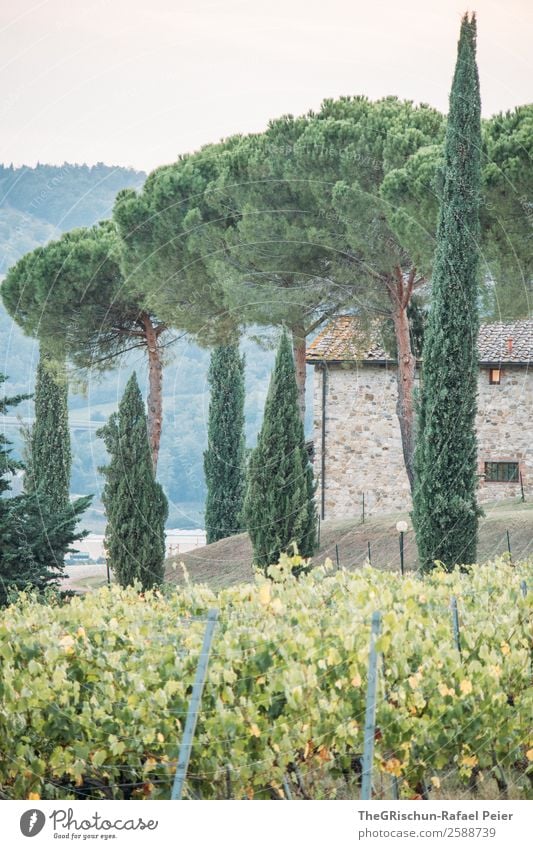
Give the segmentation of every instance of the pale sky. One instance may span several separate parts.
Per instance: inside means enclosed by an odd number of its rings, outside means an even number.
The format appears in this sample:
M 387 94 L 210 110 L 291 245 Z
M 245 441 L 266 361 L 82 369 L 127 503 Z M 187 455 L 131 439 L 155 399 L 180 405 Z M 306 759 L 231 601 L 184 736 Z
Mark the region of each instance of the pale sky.
M 461 14 L 469 8 L 464 0 L 237 0 L 0 0 L 1 135 L 0 162 L 22 164 L 102 161 L 149 170 L 199 146 L 237 132 L 261 131 L 271 117 L 318 108 L 323 98 L 363 93 L 373 99 L 391 94 L 436 106 L 446 112 Z M 473 7 L 478 15 L 478 54 L 484 116 L 531 101 L 533 10 L 532 0 L 477 0 Z

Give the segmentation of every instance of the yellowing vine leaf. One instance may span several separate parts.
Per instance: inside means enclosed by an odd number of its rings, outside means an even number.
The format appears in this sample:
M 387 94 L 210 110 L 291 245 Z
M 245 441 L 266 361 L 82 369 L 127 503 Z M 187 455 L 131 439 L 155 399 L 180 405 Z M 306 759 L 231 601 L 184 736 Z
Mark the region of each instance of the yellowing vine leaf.
M 478 759 L 476 755 L 463 755 L 460 761 L 461 765 L 468 768 L 472 768 L 478 764 Z
M 59 643 L 65 654 L 74 654 L 74 645 L 75 641 L 73 637 L 67 634 L 60 638 Z
M 271 606 L 272 611 L 276 614 L 280 614 L 284 612 L 284 607 L 282 601 L 278 598 L 277 598 L 272 601 Z
M 382 764 L 382 770 L 388 773 L 397 777 L 401 776 L 402 772 L 402 764 L 400 760 L 396 758 L 391 758 Z
M 262 605 L 266 606 L 269 604 L 271 595 L 271 587 L 270 583 L 264 582 L 261 586 L 259 590 L 259 600 Z

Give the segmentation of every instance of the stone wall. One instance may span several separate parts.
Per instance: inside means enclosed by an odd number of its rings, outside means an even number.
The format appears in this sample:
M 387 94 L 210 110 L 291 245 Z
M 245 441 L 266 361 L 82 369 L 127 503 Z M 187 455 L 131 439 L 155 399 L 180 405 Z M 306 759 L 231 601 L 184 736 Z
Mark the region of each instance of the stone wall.
M 409 495 L 409 486 L 403 462 L 400 433 L 396 412 L 396 370 L 378 366 L 344 367 L 335 365 L 326 369 L 325 510 L 325 519 L 361 516 L 363 492 L 365 496 L 365 511 L 369 513 L 404 509 Z M 314 420 L 315 467 L 319 482 L 317 495 L 320 504 L 322 456 L 321 429 L 322 382 L 324 373 L 318 367 L 315 371 Z
M 364 492 L 366 513 L 404 511 L 411 508 L 410 491 L 403 460 L 400 431 L 396 411 L 397 388 L 395 367 L 371 365 L 334 365 L 326 367 L 325 492 L 325 519 L 351 518 L 361 515 Z M 526 495 L 533 498 L 533 374 L 517 367 L 504 367 L 500 385 L 489 385 L 488 369 L 480 369 L 477 425 L 479 444 L 479 473 L 483 474 L 485 461 L 519 461 Z M 315 472 L 319 481 L 317 499 L 320 508 L 322 491 L 322 368 L 316 367 L 314 373 L 314 452 Z M 486 483 L 480 478 L 479 499 L 484 502 L 520 496 L 520 483 Z
M 480 475 L 484 473 L 484 465 L 486 461 L 518 462 L 527 499 L 533 498 L 533 372 L 529 369 L 503 365 L 501 372 L 501 383 L 497 385 L 489 385 L 489 369 L 481 368 L 478 383 L 478 414 L 476 422 L 478 437 L 478 458 Z M 520 483 L 506 483 L 486 482 L 480 477 L 479 501 L 484 502 L 512 498 L 521 496 Z

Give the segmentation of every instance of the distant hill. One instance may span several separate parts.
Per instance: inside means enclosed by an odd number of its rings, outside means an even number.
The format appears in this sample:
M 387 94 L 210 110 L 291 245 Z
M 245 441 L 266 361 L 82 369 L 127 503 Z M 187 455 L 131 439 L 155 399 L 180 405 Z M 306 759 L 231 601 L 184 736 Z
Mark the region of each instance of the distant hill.
M 24 166 L 17 168 L 0 164 L 0 276 L 4 276 L 9 267 L 27 252 L 59 236 L 63 232 L 78 226 L 91 226 L 99 220 L 110 216 L 116 194 L 120 189 L 128 187 L 140 188 L 147 176 L 143 173 L 130 169 L 99 164 L 91 167 L 66 163 L 62 166 L 38 165 L 34 168 Z M 31 379 L 32 361 L 35 357 L 35 342 L 26 338 L 5 312 L 0 302 L 0 370 L 9 375 L 11 387 L 25 392 Z
M 79 226 L 89 226 L 110 215 L 116 193 L 126 187 L 140 188 L 146 175 L 133 170 L 99 164 L 93 167 L 66 164 L 62 166 L 39 165 L 35 168 L 0 166 L 0 274 L 4 274 L 10 266 L 26 252 L 59 236 L 61 232 Z M 205 490 L 203 467 L 209 397 L 207 379 L 209 353 L 184 338 L 168 349 L 168 361 L 164 374 L 164 424 L 159 463 L 159 478 L 170 501 L 169 527 L 202 527 Z M 104 422 L 117 405 L 125 383 L 134 367 L 137 371 L 142 387 L 146 388 L 146 365 L 144 356 L 138 353 L 125 358 L 118 369 L 92 380 L 84 388 L 71 383 L 69 402 L 72 422 Z M 95 493 L 95 505 L 85 524 L 93 532 L 102 532 L 106 520 L 98 497 L 103 483 L 97 468 L 106 462 L 105 448 L 94 431 L 71 426 L 73 455 L 72 492 L 78 494 Z M 32 392 L 39 349 L 36 340 L 25 337 L 0 304 L 0 372 L 9 375 L 5 390 L 10 394 Z M 260 423 L 273 357 L 273 351 L 247 340 L 242 344 L 246 354 L 246 433 L 248 445 L 253 445 Z M 17 426 L 11 426 L 8 433 L 18 451 L 22 442 Z M 13 412 L 22 416 L 32 416 L 32 402 L 26 402 Z
M 38 165 L 34 168 L 26 167 L 0 166 L 0 273 L 4 274 L 11 265 L 26 252 L 75 227 L 90 225 L 110 215 L 115 196 L 120 189 L 127 187 L 139 188 L 144 182 L 146 175 L 135 170 L 98 164 L 94 166 L 65 164 L 61 166 Z

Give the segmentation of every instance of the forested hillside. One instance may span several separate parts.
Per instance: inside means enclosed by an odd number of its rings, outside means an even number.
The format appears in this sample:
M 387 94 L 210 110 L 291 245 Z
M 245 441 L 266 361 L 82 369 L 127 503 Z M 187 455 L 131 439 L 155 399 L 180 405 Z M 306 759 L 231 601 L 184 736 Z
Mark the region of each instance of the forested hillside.
M 74 227 L 92 224 L 98 220 L 109 216 L 116 194 L 121 188 L 141 186 L 145 178 L 144 173 L 125 168 L 109 166 L 100 163 L 92 167 L 65 163 L 61 166 L 39 165 L 33 168 L 0 165 L 0 272 L 5 273 L 9 266 L 29 250 Z
M 110 215 L 116 193 L 123 187 L 140 187 L 146 175 L 136 171 L 102 165 L 91 167 L 66 164 L 60 167 L 40 165 L 33 169 L 0 166 L 0 270 L 2 274 L 24 253 L 76 226 L 88 226 Z M 189 527 L 202 525 L 205 493 L 203 454 L 206 443 L 208 396 L 207 373 L 209 353 L 187 339 L 179 339 L 168 347 L 163 389 L 165 414 L 159 469 L 159 476 L 170 502 L 169 526 Z M 73 373 L 69 401 L 73 455 L 72 493 L 95 493 L 95 506 L 84 525 L 95 531 L 103 529 L 103 512 L 98 504 L 102 481 L 97 468 L 105 462 L 103 442 L 95 436 L 95 426 L 88 430 L 83 423 L 103 423 L 116 408 L 125 384 L 133 368 L 137 370 L 142 390 L 146 390 L 145 358 L 139 354 L 129 356 L 119 368 L 104 375 L 96 375 L 83 383 Z M 8 375 L 7 394 L 32 392 L 38 356 L 38 342 L 25 336 L 0 305 L 0 371 Z M 253 444 L 260 423 L 273 355 L 267 336 L 261 345 L 245 339 L 242 347 L 246 354 L 246 428 L 248 445 Z M 21 441 L 18 423 L 14 420 L 6 431 L 20 453 Z M 18 407 L 19 416 L 32 416 L 32 402 Z

